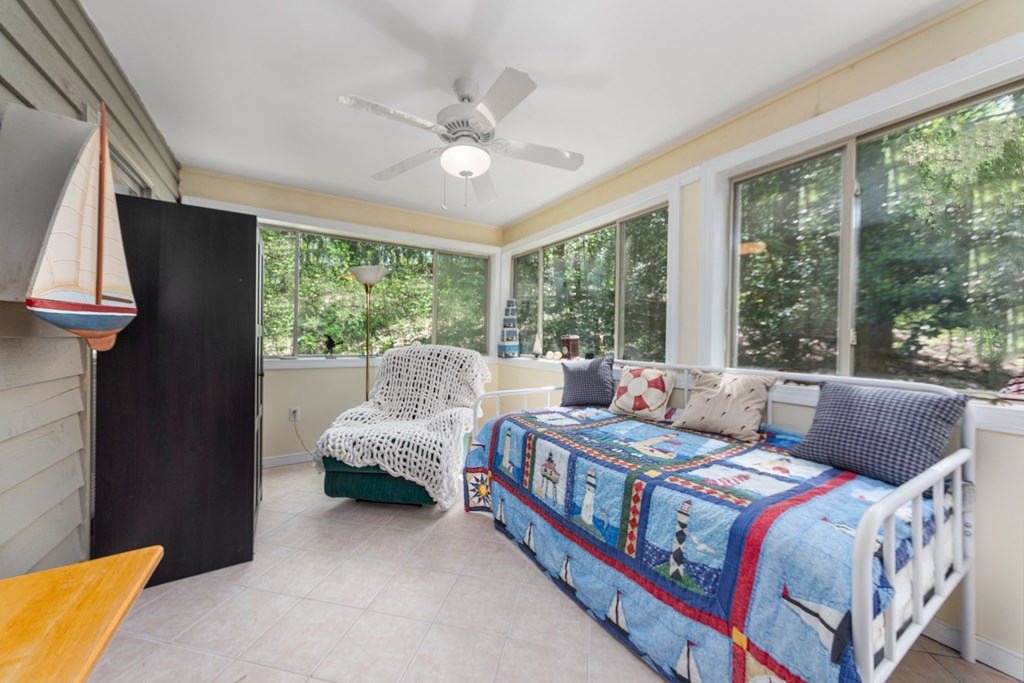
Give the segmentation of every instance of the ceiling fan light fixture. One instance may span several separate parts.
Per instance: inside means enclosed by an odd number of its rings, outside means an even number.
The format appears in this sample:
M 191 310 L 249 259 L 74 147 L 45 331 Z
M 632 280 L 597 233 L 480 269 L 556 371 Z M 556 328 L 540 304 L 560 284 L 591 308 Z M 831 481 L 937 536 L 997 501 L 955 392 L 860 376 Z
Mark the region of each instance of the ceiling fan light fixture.
M 491 164 L 490 154 L 484 149 L 470 142 L 464 142 L 456 141 L 444 150 L 440 158 L 441 166 L 445 172 L 457 178 L 474 178 L 487 172 Z

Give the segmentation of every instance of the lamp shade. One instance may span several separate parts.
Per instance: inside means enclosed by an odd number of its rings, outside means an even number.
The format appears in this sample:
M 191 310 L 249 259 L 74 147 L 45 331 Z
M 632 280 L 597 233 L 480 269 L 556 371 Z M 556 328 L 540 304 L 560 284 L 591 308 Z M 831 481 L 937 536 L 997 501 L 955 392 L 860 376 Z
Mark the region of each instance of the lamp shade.
M 360 283 L 366 285 L 375 285 L 389 273 L 388 267 L 377 265 L 367 265 L 351 267 L 347 271 Z
M 491 162 L 490 154 L 481 147 L 469 142 L 461 142 L 457 141 L 444 150 L 440 158 L 440 162 L 444 171 L 453 176 L 460 178 L 473 178 L 483 174 L 489 169 Z

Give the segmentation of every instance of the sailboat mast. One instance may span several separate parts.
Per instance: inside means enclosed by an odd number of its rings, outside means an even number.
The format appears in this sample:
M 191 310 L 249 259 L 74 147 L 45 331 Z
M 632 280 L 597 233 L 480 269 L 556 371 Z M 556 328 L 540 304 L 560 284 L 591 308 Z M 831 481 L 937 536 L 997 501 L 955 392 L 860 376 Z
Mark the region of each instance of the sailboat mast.
M 98 213 L 97 218 L 96 281 L 95 301 L 97 305 L 102 304 L 103 275 L 104 223 L 105 201 L 105 177 L 107 164 L 109 160 L 107 156 L 107 140 L 106 107 L 105 102 L 101 102 L 100 156 Z

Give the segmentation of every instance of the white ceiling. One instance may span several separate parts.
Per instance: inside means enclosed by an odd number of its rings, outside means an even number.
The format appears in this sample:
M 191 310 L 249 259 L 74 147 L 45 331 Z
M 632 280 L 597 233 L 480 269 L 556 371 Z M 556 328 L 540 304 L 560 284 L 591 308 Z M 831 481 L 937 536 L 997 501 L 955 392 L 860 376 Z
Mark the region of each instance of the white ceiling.
M 82 0 L 182 165 L 501 226 L 508 225 L 644 158 L 952 8 L 962 0 L 775 0 L 771 2 L 747 0 L 588 0 L 437 0 L 295 0 Z M 341 106 L 336 101 L 338 94 L 353 93 L 432 120 L 441 108 L 456 101 L 450 85 L 460 75 L 477 79 L 482 95 L 506 65 L 527 71 L 539 88 L 498 125 L 498 136 L 578 151 L 587 158 L 581 170 L 570 172 L 497 156 L 491 170 L 500 198 L 481 207 L 470 192 L 468 209 L 461 205 L 461 181 L 448 178 L 449 211 L 441 209 L 442 171 L 435 160 L 385 183 L 371 179 L 371 174 L 440 142 L 433 134 Z

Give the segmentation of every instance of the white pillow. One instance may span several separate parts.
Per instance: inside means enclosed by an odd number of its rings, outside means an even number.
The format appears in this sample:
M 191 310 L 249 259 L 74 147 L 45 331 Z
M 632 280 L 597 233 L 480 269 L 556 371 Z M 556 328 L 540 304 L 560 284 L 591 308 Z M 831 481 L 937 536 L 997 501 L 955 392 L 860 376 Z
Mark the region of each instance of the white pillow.
M 615 412 L 652 420 L 664 420 L 668 402 L 673 390 L 675 374 L 652 368 L 625 367 L 622 371 L 619 384 L 609 410 Z

